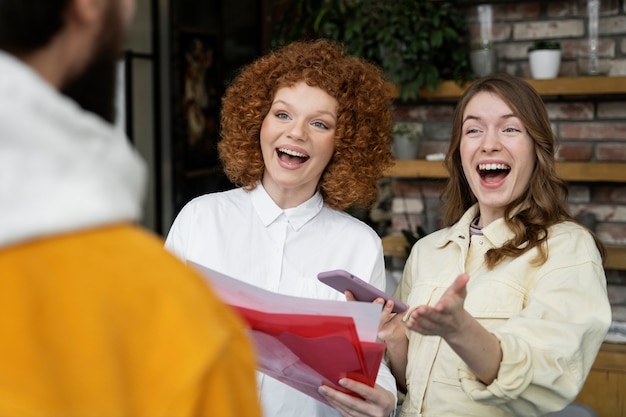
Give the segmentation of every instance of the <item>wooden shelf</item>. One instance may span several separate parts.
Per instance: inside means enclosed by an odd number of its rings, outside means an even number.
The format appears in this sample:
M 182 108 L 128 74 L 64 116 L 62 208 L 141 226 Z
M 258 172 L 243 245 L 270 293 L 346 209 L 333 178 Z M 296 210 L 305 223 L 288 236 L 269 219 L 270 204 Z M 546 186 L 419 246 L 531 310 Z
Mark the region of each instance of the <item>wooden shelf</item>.
M 385 256 L 399 257 L 401 258 L 406 256 L 406 248 L 407 242 L 403 235 L 390 235 L 382 238 L 383 251 Z M 610 270 L 626 270 L 626 247 L 618 246 L 607 246 L 607 256 L 605 269 Z
M 612 246 L 607 246 L 607 254 L 606 269 L 622 270 L 626 270 L 626 247 Z
M 591 76 L 585 77 L 566 77 L 544 80 L 524 79 L 536 89 L 540 95 L 545 96 L 581 95 L 616 94 L 626 94 L 626 76 L 614 77 L 599 76 L 595 77 Z M 431 92 L 424 88 L 420 93 L 420 97 L 430 99 L 458 99 L 463 93 L 470 83 L 460 86 L 453 81 L 443 81 L 438 90 Z M 390 84 L 389 89 L 390 96 L 395 99 L 399 98 L 399 93 L 396 85 Z
M 580 394 L 575 401 L 588 405 L 601 417 L 626 416 L 626 401 L 624 401 L 623 388 L 626 383 L 626 344 L 618 344 L 604 342 L 596 358 L 589 375 Z
M 626 163 L 575 162 L 556 162 L 557 174 L 566 181 L 579 182 L 626 182 Z M 441 161 L 413 160 L 396 160 L 394 166 L 387 172 L 387 176 L 411 178 L 447 178 L 448 174 Z
M 396 160 L 393 166 L 387 171 L 386 175 L 394 177 L 417 178 L 429 178 L 433 179 L 440 178 L 448 178 L 448 172 L 441 161 L 429 161 L 420 159 L 418 160 Z

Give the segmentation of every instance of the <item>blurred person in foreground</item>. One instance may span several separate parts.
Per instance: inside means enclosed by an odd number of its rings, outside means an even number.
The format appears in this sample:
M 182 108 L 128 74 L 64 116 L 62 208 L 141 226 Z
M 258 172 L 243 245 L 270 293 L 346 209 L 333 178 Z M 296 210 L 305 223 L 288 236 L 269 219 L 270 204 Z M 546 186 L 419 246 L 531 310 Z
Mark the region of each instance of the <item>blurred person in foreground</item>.
M 413 308 L 406 314 L 391 314 L 392 301 L 384 307 L 379 335 L 387 343 L 387 356 L 400 388 L 406 395 L 400 416 L 542 416 L 566 407 L 580 392 L 610 325 L 611 315 L 603 266 L 604 247 L 594 234 L 575 221 L 567 211 L 567 184 L 557 176 L 555 165 L 555 139 L 544 103 L 534 89 L 522 79 L 506 74 L 495 74 L 475 81 L 460 99 L 453 117 L 452 136 L 445 162 L 450 178 L 444 191 L 444 220 L 447 227 L 420 239 L 413 247 L 395 296 Z
M 0 415 L 119 416 L 260 416 L 254 376 L 255 360 L 240 319 L 214 296 L 202 279 L 162 248 L 161 240 L 137 226 L 145 180 L 145 167 L 122 133 L 112 126 L 115 67 L 135 10 L 134 0 L 0 0 L 0 295 L 0 359 Z

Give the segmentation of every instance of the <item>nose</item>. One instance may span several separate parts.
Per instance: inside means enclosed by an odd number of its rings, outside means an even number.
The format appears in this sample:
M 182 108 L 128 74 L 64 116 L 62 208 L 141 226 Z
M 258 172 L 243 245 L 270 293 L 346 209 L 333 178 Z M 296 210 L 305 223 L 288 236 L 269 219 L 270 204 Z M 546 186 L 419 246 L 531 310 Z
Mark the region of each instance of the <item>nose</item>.
M 290 138 L 296 140 L 306 140 L 306 125 L 304 121 L 294 120 L 290 125 L 287 135 Z
M 501 149 L 500 139 L 496 131 L 489 129 L 484 136 L 482 142 L 481 147 L 484 152 L 491 152 L 499 150 Z

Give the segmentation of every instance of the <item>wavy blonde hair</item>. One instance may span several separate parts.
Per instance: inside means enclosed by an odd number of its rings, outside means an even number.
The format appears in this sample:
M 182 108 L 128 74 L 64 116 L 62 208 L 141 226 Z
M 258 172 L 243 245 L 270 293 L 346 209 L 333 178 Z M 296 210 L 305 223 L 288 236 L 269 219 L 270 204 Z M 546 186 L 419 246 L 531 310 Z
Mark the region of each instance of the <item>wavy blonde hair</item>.
M 368 208 L 377 197 L 377 182 L 392 163 L 390 141 L 393 124 L 391 103 L 385 80 L 380 68 L 360 58 L 346 55 L 342 46 L 336 42 L 324 40 L 294 42 L 264 56 L 243 68 L 226 91 L 222 101 L 221 120 L 221 139 L 218 145 L 219 156 L 226 174 L 233 184 L 251 190 L 262 178 L 265 168 L 260 145 L 260 128 L 278 89 L 304 81 L 311 86 L 319 87 L 338 101 L 338 115 L 334 143 L 335 147 L 334 154 L 321 177 L 318 188 L 328 206 L 341 210 L 354 206 Z
M 557 176 L 554 156 L 557 140 L 553 133 L 547 111 L 541 98 L 534 88 L 520 78 L 504 73 L 484 77 L 473 83 L 464 93 L 457 105 L 454 113 L 450 145 L 444 163 L 451 176 L 441 197 L 445 200 L 443 220 L 446 226 L 450 226 L 458 221 L 468 208 L 478 201 L 471 190 L 462 168 L 460 146 L 462 134 L 463 114 L 470 100 L 480 93 L 485 92 L 493 94 L 503 100 L 512 111 L 521 121 L 534 144 L 535 160 L 535 167 L 526 190 L 522 195 L 508 205 L 505 210 L 504 219 L 514 233 L 514 237 L 501 247 L 489 250 L 485 256 L 487 264 L 491 269 L 506 257 L 515 258 L 536 247 L 539 251 L 536 263 L 543 264 L 547 260 L 548 252 L 546 245 L 549 227 L 562 221 L 575 221 L 569 213 L 567 206 L 568 189 L 566 182 Z M 607 251 L 597 237 L 591 233 L 604 260 Z M 522 207 L 522 211 L 515 211 L 517 206 Z

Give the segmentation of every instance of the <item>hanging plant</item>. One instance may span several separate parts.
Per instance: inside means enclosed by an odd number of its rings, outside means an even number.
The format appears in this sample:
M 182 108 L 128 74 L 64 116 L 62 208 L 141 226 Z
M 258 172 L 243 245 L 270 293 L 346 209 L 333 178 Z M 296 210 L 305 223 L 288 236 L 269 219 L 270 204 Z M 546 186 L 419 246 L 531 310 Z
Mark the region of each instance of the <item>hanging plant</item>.
M 402 100 L 417 99 L 420 90 L 425 87 L 430 91 L 435 91 L 443 80 L 452 80 L 462 84 L 472 79 L 472 72 L 468 62 L 469 46 L 465 39 L 467 32 L 464 13 L 453 2 L 445 1 L 434 2 L 425 0 L 304 0 L 298 1 L 274 0 L 274 5 L 282 5 L 284 12 L 272 35 L 272 46 L 276 47 L 290 41 L 311 38 L 327 38 L 342 42 L 349 54 L 363 57 L 376 63 L 381 67 L 391 82 L 397 86 Z

